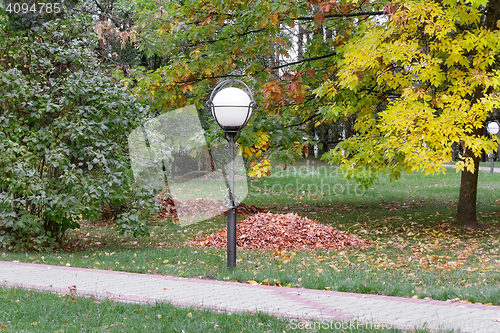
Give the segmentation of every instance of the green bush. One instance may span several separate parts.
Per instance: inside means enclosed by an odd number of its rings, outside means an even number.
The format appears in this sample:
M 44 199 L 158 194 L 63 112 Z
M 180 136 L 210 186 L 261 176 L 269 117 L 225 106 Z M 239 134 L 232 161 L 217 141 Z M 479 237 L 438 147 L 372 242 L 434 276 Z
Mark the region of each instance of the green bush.
M 134 185 L 128 154 L 127 135 L 147 117 L 147 108 L 141 105 L 126 88 L 113 80 L 100 65 L 94 51 L 98 44 L 92 28 L 91 17 L 78 16 L 45 23 L 43 35 L 32 31 L 14 32 L 7 26 L 0 26 L 0 107 L 0 230 L 0 247 L 29 247 L 37 249 L 53 244 L 61 238 L 67 229 L 78 227 L 80 219 L 98 219 L 103 207 L 112 207 L 118 217 L 116 221 L 124 232 L 139 235 L 147 233 L 145 222 L 146 216 L 157 208 L 152 193 L 139 192 Z

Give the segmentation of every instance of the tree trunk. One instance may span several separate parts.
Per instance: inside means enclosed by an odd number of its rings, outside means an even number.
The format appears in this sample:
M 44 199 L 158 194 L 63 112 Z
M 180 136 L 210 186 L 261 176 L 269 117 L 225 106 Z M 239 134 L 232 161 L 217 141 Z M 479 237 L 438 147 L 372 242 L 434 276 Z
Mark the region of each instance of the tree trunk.
M 310 136 L 312 140 L 314 140 L 316 134 L 315 123 L 313 119 L 310 123 Z M 315 148 L 313 144 L 309 144 L 308 147 L 308 158 L 313 159 L 311 158 L 315 158 L 315 154 L 314 149 Z
M 492 30 L 496 30 L 499 28 L 497 25 L 498 20 L 500 20 L 500 0 L 489 0 L 486 6 L 486 10 L 485 25 L 487 29 Z
M 302 25 L 299 22 L 298 29 L 298 40 L 297 44 L 298 50 L 298 61 L 300 61 L 304 59 L 304 43 L 305 31 Z
M 465 157 L 472 157 L 474 162 L 474 172 L 472 173 L 466 170 L 462 171 L 459 199 L 457 210 L 457 223 L 465 229 L 476 229 L 484 226 L 478 222 L 476 212 L 477 190 L 480 156 L 475 156 L 470 148 L 465 150 Z M 483 132 L 483 128 L 478 128 L 473 133 L 480 136 Z
M 473 229 L 485 227 L 477 221 L 476 207 L 477 197 L 477 188 L 479 169 L 479 164 L 480 156 L 475 157 L 470 149 L 466 149 L 465 154 L 466 157 L 472 157 L 474 161 L 474 173 L 471 173 L 466 170 L 462 171 L 459 199 L 457 210 L 457 222 L 465 229 Z M 497 22 L 500 18 L 500 0 L 488 1 L 486 8 L 486 15 L 484 21 L 485 27 L 490 30 L 498 30 Z M 485 129 L 481 128 L 476 128 L 473 134 L 476 135 L 483 135 Z M 474 99 L 478 101 L 481 96 L 480 90 L 478 90 Z
M 465 229 L 473 229 L 485 227 L 477 221 L 476 207 L 477 197 L 477 188 L 480 156 L 475 157 L 470 149 L 466 149 L 465 154 L 466 157 L 472 157 L 474 162 L 474 173 L 471 173 L 466 170 L 462 171 L 459 199 L 457 210 L 457 222 Z M 500 0 L 488 1 L 486 8 L 486 15 L 484 23 L 487 29 L 494 30 L 498 30 L 497 22 L 500 18 Z M 476 135 L 483 135 L 485 129 L 481 128 L 476 128 L 473 134 Z M 481 96 L 480 90 L 478 90 L 474 99 L 478 101 Z
M 345 131 L 345 140 L 349 139 L 353 134 L 353 130 L 351 121 L 351 117 L 348 117 L 347 120 L 344 121 Z
M 317 129 L 317 133 L 319 137 L 319 144 L 320 142 L 322 148 L 318 149 L 318 154 L 317 158 L 320 159 L 323 155 L 329 151 L 328 147 L 329 135 L 329 125 L 323 124 L 321 124 Z

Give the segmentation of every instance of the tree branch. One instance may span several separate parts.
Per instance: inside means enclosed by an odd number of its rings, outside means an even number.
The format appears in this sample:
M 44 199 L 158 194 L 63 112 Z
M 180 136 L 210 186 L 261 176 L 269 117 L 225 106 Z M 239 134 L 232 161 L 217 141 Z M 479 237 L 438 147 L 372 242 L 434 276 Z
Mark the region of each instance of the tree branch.
M 321 115 L 318 113 L 314 113 L 313 115 L 307 118 L 303 121 L 299 123 L 286 126 L 284 127 L 286 128 L 297 127 L 302 125 L 306 123 L 319 116 Z
M 331 18 L 348 17 L 367 16 L 371 16 L 386 15 L 387 13 L 383 11 L 376 11 L 372 12 L 360 12 L 348 13 L 344 14 L 342 13 L 325 15 L 324 18 Z M 307 21 L 314 20 L 315 17 L 298 17 L 296 18 L 292 18 L 293 20 L 302 21 Z
M 306 62 L 318 60 L 330 57 L 337 55 L 337 53 L 331 53 L 325 55 L 309 58 L 304 59 L 297 61 L 273 67 L 271 68 L 274 69 L 279 69 L 290 66 L 300 64 Z

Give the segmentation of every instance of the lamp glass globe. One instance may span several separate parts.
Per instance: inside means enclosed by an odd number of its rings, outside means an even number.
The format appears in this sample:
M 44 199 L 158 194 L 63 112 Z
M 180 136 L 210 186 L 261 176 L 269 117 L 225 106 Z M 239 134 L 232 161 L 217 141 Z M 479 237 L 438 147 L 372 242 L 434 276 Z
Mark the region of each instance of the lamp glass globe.
M 250 107 L 251 99 L 245 91 L 241 89 L 233 87 L 229 87 L 224 89 L 223 89 L 216 94 L 213 99 L 213 105 L 212 113 L 222 127 L 240 127 L 244 125 L 246 120 L 250 117 L 252 111 Z
M 500 129 L 500 128 L 499 124 L 495 121 L 488 123 L 487 129 L 488 133 L 494 135 L 498 133 Z

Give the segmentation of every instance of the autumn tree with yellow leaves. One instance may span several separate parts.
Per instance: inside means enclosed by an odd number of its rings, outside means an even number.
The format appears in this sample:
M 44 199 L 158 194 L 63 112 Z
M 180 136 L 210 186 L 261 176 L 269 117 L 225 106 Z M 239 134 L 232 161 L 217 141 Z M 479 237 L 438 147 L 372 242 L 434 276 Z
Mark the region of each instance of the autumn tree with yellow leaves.
M 461 157 L 457 163 L 457 169 L 462 171 L 462 176 L 457 215 L 457 221 L 465 228 L 480 228 L 476 215 L 476 198 L 479 160 L 483 151 L 490 152 L 498 146 L 498 138 L 492 139 L 484 133 L 485 122 L 494 109 L 500 107 L 500 74 L 498 70 L 498 58 L 500 50 L 499 12 L 499 1 L 437 1 L 419 0 L 392 2 L 390 19 L 384 22 L 366 22 L 345 46 L 338 73 L 338 80 L 335 84 L 325 83 L 328 89 L 317 89 L 320 96 L 334 92 L 330 107 L 323 110 L 327 116 L 338 117 L 341 111 L 357 115 L 355 127 L 356 135 L 343 142 L 326 156 L 327 160 L 341 164 L 353 175 L 361 168 L 387 173 L 397 179 L 401 172 L 423 171 L 427 174 L 444 171 L 442 164 L 452 160 L 452 143 L 458 143 L 461 150 Z M 348 106 L 339 111 L 338 104 Z

